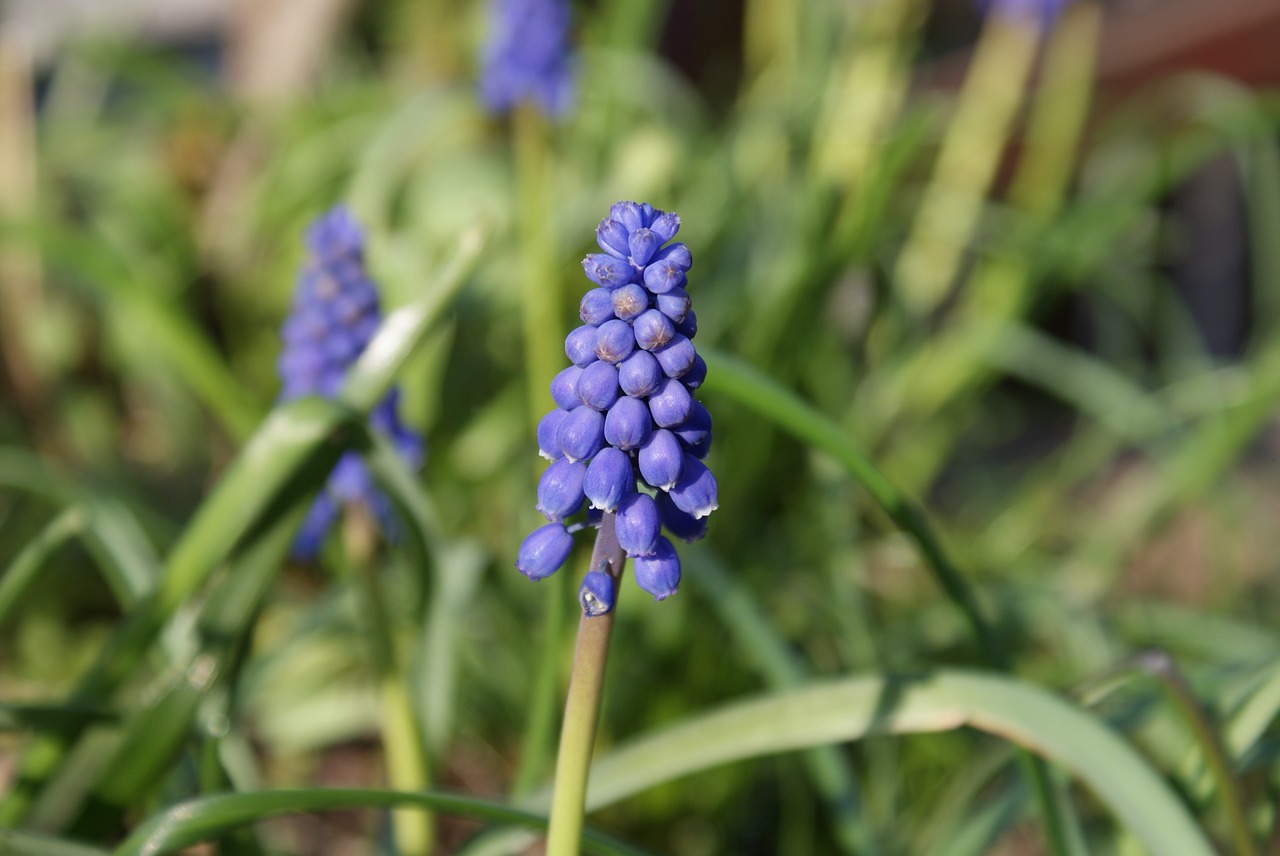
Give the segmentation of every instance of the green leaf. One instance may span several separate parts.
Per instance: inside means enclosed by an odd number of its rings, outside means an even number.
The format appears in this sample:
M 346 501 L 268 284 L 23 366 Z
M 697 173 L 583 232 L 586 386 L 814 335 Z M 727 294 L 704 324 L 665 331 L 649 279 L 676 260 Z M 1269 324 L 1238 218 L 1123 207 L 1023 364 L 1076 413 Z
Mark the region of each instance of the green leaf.
M 0 830 L 0 853 L 4 856 L 65 856 L 106 856 L 107 851 L 77 843 L 26 832 L 10 830 Z
M 1154 855 L 1211 856 L 1216 853 L 1194 820 L 1167 785 L 1129 744 L 1098 718 L 1043 689 L 1010 678 L 970 672 L 945 671 L 918 678 L 858 677 L 738 702 L 634 740 L 593 764 L 587 807 L 598 809 L 667 781 L 735 761 L 878 735 L 948 731 L 967 726 L 992 734 L 1048 759 L 1080 780 Z
M 157 856 L 214 838 L 230 829 L 284 814 L 362 808 L 385 808 L 414 806 L 491 823 L 514 824 L 543 829 L 547 822 L 544 816 L 494 802 L 436 791 L 409 792 L 357 789 L 300 789 L 222 795 L 183 802 L 152 818 L 140 827 L 114 851 L 114 856 Z M 645 856 L 643 851 L 588 828 L 582 840 L 590 852 L 623 856 Z

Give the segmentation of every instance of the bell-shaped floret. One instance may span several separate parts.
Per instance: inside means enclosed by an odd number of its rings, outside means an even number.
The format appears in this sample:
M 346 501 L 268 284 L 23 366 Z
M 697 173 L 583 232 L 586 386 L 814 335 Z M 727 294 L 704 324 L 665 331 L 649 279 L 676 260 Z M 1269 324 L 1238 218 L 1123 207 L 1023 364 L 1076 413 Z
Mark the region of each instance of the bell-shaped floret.
M 557 522 L 576 513 L 581 507 L 585 498 L 583 487 L 587 464 L 583 462 L 572 462 L 565 458 L 561 458 L 550 465 L 540 478 L 537 490 L 538 502 L 536 507 L 549 521 Z
M 666 378 L 659 384 L 658 389 L 648 398 L 650 410 L 656 425 L 663 428 L 675 426 L 685 422 L 692 410 L 692 399 L 686 387 L 677 379 Z
M 635 478 L 630 456 L 627 453 L 609 446 L 600 450 L 593 458 L 587 468 L 582 484 L 582 488 L 592 508 L 608 512 L 617 509 L 621 501 L 635 491 Z
M 637 457 L 639 469 L 642 477 L 650 486 L 662 490 L 669 490 L 675 485 L 680 476 L 684 458 L 684 453 L 678 439 L 670 430 L 660 429 L 652 432 L 651 436 L 640 448 Z
M 549 523 L 530 534 L 524 541 L 519 549 L 515 566 L 530 579 L 537 580 L 547 577 L 563 566 L 572 549 L 573 541 L 565 527 L 559 523 Z
M 629 396 L 622 396 L 610 409 L 606 415 L 604 427 L 604 434 L 606 442 L 620 450 L 627 451 L 637 449 L 648 439 L 653 428 L 651 416 L 648 407 L 642 400 Z
M 583 405 L 569 412 L 559 424 L 556 434 L 556 441 L 562 453 L 572 462 L 589 460 L 603 445 L 604 440 L 603 433 L 604 415 L 600 412 Z
M 577 396 L 581 403 L 596 410 L 604 411 L 613 405 L 619 396 L 618 369 L 606 361 L 597 361 L 584 368 L 576 384 Z
M 678 508 L 696 519 L 703 519 L 718 507 L 718 490 L 715 478 L 703 462 L 686 453 L 683 460 L 681 476 L 669 492 L 671 500 Z
M 635 578 L 639 586 L 659 602 L 676 593 L 679 587 L 681 568 L 680 560 L 669 540 L 660 536 L 653 555 L 636 557 L 633 561 Z
M 619 545 L 629 557 L 651 555 L 657 547 L 658 540 L 661 533 L 661 520 L 654 498 L 645 493 L 635 492 L 627 497 L 619 504 L 615 520 L 615 535 Z
M 586 617 L 596 617 L 607 614 L 613 610 L 616 600 L 616 581 L 610 574 L 600 571 L 592 571 L 585 575 L 579 591 L 579 603 Z

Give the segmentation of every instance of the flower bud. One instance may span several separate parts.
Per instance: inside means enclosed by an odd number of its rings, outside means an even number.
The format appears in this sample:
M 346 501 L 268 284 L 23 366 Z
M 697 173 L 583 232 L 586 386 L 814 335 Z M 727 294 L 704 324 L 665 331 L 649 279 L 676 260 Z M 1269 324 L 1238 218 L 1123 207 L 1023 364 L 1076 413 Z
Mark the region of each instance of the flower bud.
M 696 313 L 690 310 L 683 321 L 675 325 L 675 332 L 685 336 L 690 339 L 695 338 L 697 333 L 697 320 Z
M 623 392 L 629 396 L 644 397 L 656 391 L 664 376 L 661 366 L 650 352 L 643 350 L 636 350 L 619 364 L 619 384 Z
M 660 536 L 653 555 L 636 557 L 633 561 L 636 581 L 643 590 L 654 596 L 655 600 L 660 601 L 676 593 L 680 583 L 681 564 L 673 546 L 666 538 Z
M 698 389 L 702 385 L 705 380 L 707 371 L 707 365 L 700 355 L 695 358 L 691 367 L 681 378 L 682 383 L 690 390 Z
M 629 239 L 629 247 L 631 260 L 634 265 L 643 267 L 647 263 L 662 243 L 659 237 L 647 228 L 640 228 L 631 232 Z
M 536 508 L 550 521 L 559 522 L 577 512 L 581 507 L 585 498 L 583 488 L 587 464 L 583 462 L 572 462 L 565 458 L 560 458 L 549 466 L 540 479 L 537 490 L 538 502 Z
M 607 253 L 621 259 L 625 259 L 629 253 L 629 244 L 628 231 L 622 224 L 615 220 L 607 218 L 602 220 L 596 231 L 598 246 Z
M 613 576 L 607 573 L 599 571 L 592 571 L 585 575 L 579 591 L 579 603 L 586 617 L 596 617 L 607 614 L 613 610 L 616 600 L 616 582 Z
M 617 368 L 605 361 L 597 361 L 584 368 L 575 385 L 579 402 L 596 410 L 604 411 L 611 407 L 619 395 L 618 372 Z
M 657 308 L 675 324 L 681 323 L 685 318 L 690 310 L 691 300 L 686 290 L 676 286 L 669 291 L 656 296 L 655 302 Z
M 652 487 L 662 490 L 668 490 L 675 485 L 680 476 L 684 455 L 679 440 L 668 430 L 660 429 L 654 431 L 646 442 L 640 447 L 637 457 L 639 469 L 642 477 Z
M 656 309 L 649 309 L 644 312 L 633 321 L 635 343 L 642 349 L 651 351 L 667 343 L 671 339 L 675 332 L 674 326 L 669 318 Z
M 645 493 L 635 492 L 627 497 L 619 504 L 615 520 L 615 534 L 619 545 L 629 557 L 651 555 L 657 547 L 661 526 L 660 515 L 654 498 Z
M 650 410 L 656 425 L 664 429 L 681 424 L 687 419 L 692 409 L 692 399 L 686 387 L 678 380 L 671 378 L 666 378 L 648 400 Z
M 576 328 L 567 335 L 565 341 L 565 351 L 566 355 L 574 365 L 580 368 L 584 367 L 597 359 L 595 347 L 598 329 L 591 325 L 583 325 Z
M 648 407 L 642 400 L 629 396 L 623 396 L 611 407 L 606 415 L 604 426 L 604 434 L 606 442 L 620 450 L 627 451 L 638 449 L 649 437 L 653 429 L 652 418 Z
M 557 374 L 550 384 L 550 390 L 553 400 L 561 410 L 571 410 L 578 406 L 581 402 L 578 396 L 577 387 L 578 379 L 584 370 L 575 365 L 571 365 Z
M 605 511 L 614 511 L 622 500 L 635 491 L 635 479 L 630 455 L 610 446 L 601 449 L 593 458 L 587 468 L 582 484 L 582 489 L 590 503 L 591 507 Z
M 530 534 L 523 542 L 518 552 L 516 566 L 521 572 L 531 579 L 538 580 L 549 576 L 561 567 L 568 558 L 573 546 L 573 539 L 561 523 L 549 523 Z
M 707 518 L 698 519 L 679 509 L 671 498 L 669 493 L 660 493 L 654 498 L 662 524 L 672 535 L 686 542 L 691 542 L 702 539 L 705 535 L 707 530 Z
M 600 359 L 615 365 L 622 361 L 635 349 L 636 339 L 631 326 L 625 321 L 616 318 L 606 322 L 597 329 L 594 347 L 594 354 Z
M 652 351 L 666 376 L 672 378 L 680 378 L 690 369 L 698 355 L 691 341 L 677 332 L 668 343 Z
M 614 288 L 630 282 L 635 272 L 631 265 L 625 260 L 606 254 L 591 254 L 583 259 L 582 265 L 589 279 L 601 286 L 607 288 Z
M 567 414 L 565 410 L 555 409 L 546 414 L 539 422 L 536 432 L 540 455 L 550 461 L 554 461 L 564 457 L 559 447 L 556 436 L 559 426 Z
M 654 219 L 649 228 L 658 236 L 660 243 L 665 243 L 673 238 L 679 230 L 680 224 L 680 217 L 672 212 L 663 212 Z
M 603 429 L 604 417 L 602 413 L 583 404 L 568 413 L 557 428 L 556 441 L 562 453 L 572 462 L 589 460 L 603 445 Z
M 635 284 L 628 284 L 611 292 L 612 300 L 611 308 L 612 312 L 617 318 L 627 321 L 631 321 L 650 308 L 649 294 L 642 286 Z
M 703 519 L 718 507 L 718 490 L 716 480 L 707 467 L 700 460 L 686 453 L 683 460 L 681 476 L 669 492 L 671 500 L 677 508 L 697 519 Z
M 580 318 L 584 323 L 597 326 L 614 317 L 613 302 L 613 292 L 604 288 L 596 288 L 586 292 L 580 302 L 579 311 Z

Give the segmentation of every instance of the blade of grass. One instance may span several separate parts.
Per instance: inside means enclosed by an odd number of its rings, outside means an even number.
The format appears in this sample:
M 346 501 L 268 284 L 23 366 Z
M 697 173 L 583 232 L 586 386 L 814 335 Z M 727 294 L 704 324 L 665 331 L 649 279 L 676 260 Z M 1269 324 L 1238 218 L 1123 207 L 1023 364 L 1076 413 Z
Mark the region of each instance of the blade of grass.
M 361 808 L 384 808 L 415 806 L 489 823 L 517 824 L 535 828 L 546 828 L 545 816 L 494 802 L 437 791 L 407 793 L 390 791 L 350 789 L 309 789 L 252 792 L 210 797 L 180 803 L 144 823 L 114 851 L 114 856 L 159 856 L 208 840 L 229 829 L 285 814 Z M 582 840 L 591 852 L 619 856 L 646 856 L 644 851 L 587 828 Z
M 593 767 L 587 806 L 597 810 L 667 781 L 735 761 L 877 735 L 949 731 L 966 726 L 992 734 L 1044 757 L 1078 778 L 1153 853 L 1177 853 L 1183 856 L 1212 856 L 1216 852 L 1181 802 L 1143 757 L 1099 718 L 1038 687 L 1008 677 L 961 671 L 942 671 L 918 678 L 857 677 L 819 684 L 729 704 L 628 742 L 600 760 Z

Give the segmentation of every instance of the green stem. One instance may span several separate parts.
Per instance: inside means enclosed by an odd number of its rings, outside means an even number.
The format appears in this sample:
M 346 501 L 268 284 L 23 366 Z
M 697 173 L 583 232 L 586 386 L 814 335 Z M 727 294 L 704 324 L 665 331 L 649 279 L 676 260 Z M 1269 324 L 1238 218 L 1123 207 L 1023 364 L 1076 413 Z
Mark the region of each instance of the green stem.
M 548 831 L 547 856 L 578 856 L 583 828 L 588 775 L 598 722 L 609 643 L 613 626 L 614 610 L 600 616 L 589 617 L 584 614 L 580 620 L 572 673 L 565 708 Z M 619 583 L 626 558 L 615 537 L 615 515 L 610 511 L 603 516 L 591 558 L 590 569 L 608 572 Z
M 430 785 L 424 740 L 404 681 L 393 631 L 394 626 L 380 590 L 371 559 L 376 548 L 376 527 L 364 507 L 353 505 L 346 509 L 343 522 L 344 542 L 349 563 L 355 572 L 368 613 L 370 634 L 382 697 L 383 739 L 388 781 L 393 790 L 425 790 Z M 432 852 L 434 839 L 434 816 L 428 811 L 395 808 L 392 812 L 394 838 L 398 852 L 407 856 L 425 856 Z
M 1235 853 L 1239 856 L 1257 856 L 1258 852 L 1250 834 L 1249 823 L 1245 813 L 1245 801 L 1227 753 L 1216 731 L 1185 678 L 1168 652 L 1162 649 L 1153 649 L 1136 654 L 1130 664 L 1133 668 L 1150 675 L 1158 680 L 1192 731 L 1203 752 L 1207 765 L 1218 782 L 1221 803 L 1230 824 Z

